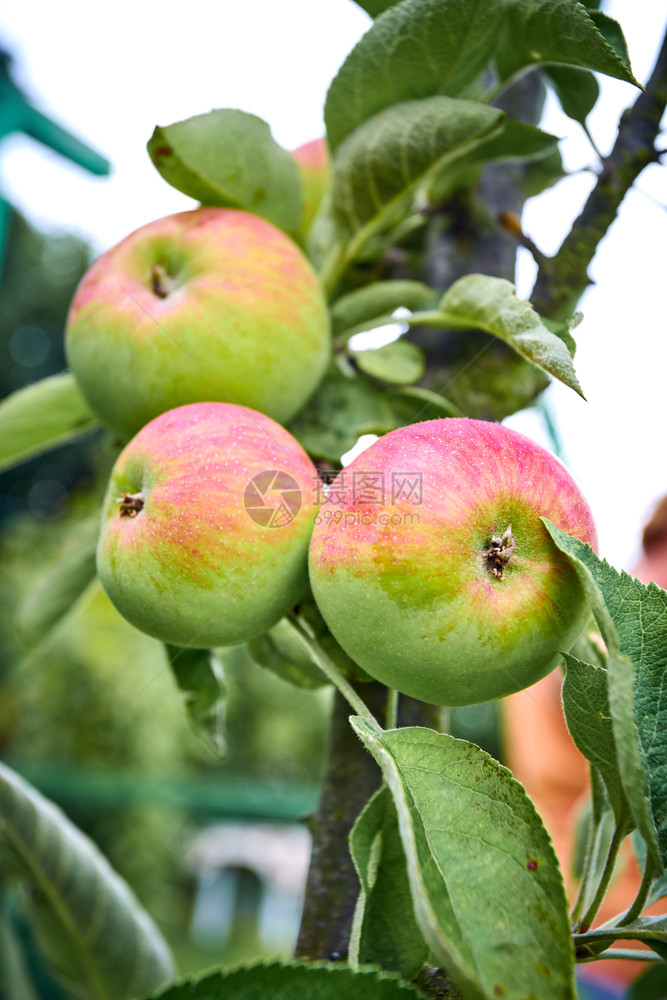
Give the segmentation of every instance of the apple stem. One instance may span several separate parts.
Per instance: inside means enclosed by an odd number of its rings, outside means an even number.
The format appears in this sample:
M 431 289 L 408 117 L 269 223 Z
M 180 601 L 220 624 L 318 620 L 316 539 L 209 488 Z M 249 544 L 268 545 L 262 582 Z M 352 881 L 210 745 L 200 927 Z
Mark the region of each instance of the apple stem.
M 386 724 L 386 729 L 392 729 L 397 727 L 398 707 L 398 690 L 391 688 L 387 688 Z
M 160 264 L 154 264 L 151 269 L 150 273 L 151 287 L 154 294 L 159 298 L 166 299 L 176 286 L 174 278 L 169 275 L 165 267 Z
M 134 494 L 123 493 L 120 498 L 116 498 L 114 502 L 120 504 L 120 516 L 134 518 L 140 513 L 144 506 L 145 500 L 143 493 L 139 492 Z
M 506 529 L 502 536 L 492 536 L 490 544 L 484 551 L 483 555 L 490 573 L 496 578 L 500 580 L 504 579 L 504 571 L 510 561 L 511 557 L 517 546 L 513 537 L 511 523 Z

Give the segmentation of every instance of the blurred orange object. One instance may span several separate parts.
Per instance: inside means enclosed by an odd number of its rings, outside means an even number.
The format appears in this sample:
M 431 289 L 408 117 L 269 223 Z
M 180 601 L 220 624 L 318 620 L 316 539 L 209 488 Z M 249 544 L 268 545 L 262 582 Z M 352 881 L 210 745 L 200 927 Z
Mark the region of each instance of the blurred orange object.
M 572 868 L 577 821 L 588 796 L 588 764 L 573 743 L 566 726 L 560 696 L 562 677 L 560 671 L 554 671 L 534 686 L 503 699 L 504 760 L 528 792 L 552 837 L 561 865 L 569 897 L 574 902 L 577 887 Z M 653 581 L 667 590 L 667 496 L 657 506 L 642 534 L 643 557 L 633 573 L 644 582 Z M 639 887 L 642 876 L 627 838 L 620 852 L 617 870 L 594 925 L 603 923 L 631 906 Z M 648 967 L 644 962 L 608 960 L 589 964 L 590 974 L 611 983 L 629 983 Z M 667 912 L 667 900 L 662 899 L 646 912 L 653 914 Z M 632 947 L 632 942 L 624 942 L 623 947 Z

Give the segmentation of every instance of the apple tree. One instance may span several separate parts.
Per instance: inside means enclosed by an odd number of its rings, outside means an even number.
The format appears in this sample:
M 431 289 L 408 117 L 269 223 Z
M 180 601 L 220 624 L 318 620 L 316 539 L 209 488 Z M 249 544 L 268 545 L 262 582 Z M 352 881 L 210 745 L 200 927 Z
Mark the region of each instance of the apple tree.
M 655 144 L 667 98 L 667 56 L 664 43 L 653 73 L 625 114 L 586 205 L 553 257 L 544 256 L 520 228 L 523 203 L 564 176 L 557 138 L 538 127 L 546 88 L 553 90 L 565 113 L 583 126 L 598 97 L 597 72 L 636 85 L 621 28 L 591 0 L 359 0 L 374 22 L 337 71 L 324 105 L 326 136 L 291 154 L 275 142 L 266 123 L 245 112 L 224 108 L 155 129 L 147 150 L 161 177 L 202 205 L 132 234 L 94 264 L 75 296 L 67 332 L 69 370 L 9 395 L 0 405 L 0 463 L 5 469 L 104 426 L 118 452 L 100 524 L 84 524 L 65 560 L 49 573 L 48 625 L 58 622 L 98 573 L 111 599 L 131 622 L 162 641 L 194 725 L 205 732 L 222 693 L 225 659 L 240 652 L 296 685 L 333 684 L 336 688 L 328 762 L 318 811 L 309 821 L 314 847 L 295 959 L 213 972 L 182 982 L 160 931 L 94 846 L 38 792 L 0 764 L 0 832 L 4 860 L 31 888 L 28 919 L 67 997 L 246 998 L 258 996 L 462 997 L 466 1000 L 574 1000 L 576 964 L 629 957 L 625 942 L 640 942 L 656 989 L 664 989 L 667 919 L 643 911 L 665 893 L 667 795 L 662 717 L 667 629 L 667 593 L 613 569 L 600 555 L 587 502 L 555 458 L 500 423 L 536 401 L 553 378 L 582 395 L 574 363 L 577 303 L 588 283 L 587 270 L 625 195 L 644 168 L 660 159 Z M 475 744 L 448 734 L 442 707 L 479 703 L 525 687 L 558 666 L 564 670 L 563 708 L 572 739 L 590 764 L 591 800 L 578 897 L 569 902 L 551 839 L 531 799 L 510 771 Z M 613 920 L 596 925 L 622 843 L 631 836 L 644 873 L 634 902 Z M 15 1000 L 28 981 L 17 941 L 6 939 L 1 987 Z M 529 247 L 539 268 L 530 301 L 519 300 L 512 285 L 518 246 Z M 366 433 L 379 439 L 345 468 L 342 459 Z M 363 336 L 389 324 L 396 333 L 383 347 Z

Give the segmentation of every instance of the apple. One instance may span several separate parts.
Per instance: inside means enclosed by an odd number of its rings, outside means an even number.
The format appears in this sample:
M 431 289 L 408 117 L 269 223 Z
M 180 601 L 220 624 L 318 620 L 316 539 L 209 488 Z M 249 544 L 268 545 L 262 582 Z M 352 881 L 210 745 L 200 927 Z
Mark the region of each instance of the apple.
M 304 233 L 308 230 L 316 214 L 323 197 L 328 188 L 330 180 L 330 158 L 325 138 L 317 138 L 298 147 L 291 152 L 295 160 L 302 180 L 303 200 L 302 220 L 301 227 Z
M 295 439 L 279 424 L 259 412 L 232 404 L 211 402 L 191 404 L 165 412 L 145 426 L 126 446 L 115 463 L 103 507 L 101 532 L 97 552 L 97 570 L 104 589 L 122 615 L 137 628 L 167 643 L 198 648 L 242 643 L 265 632 L 286 614 L 298 600 L 307 583 L 307 552 L 316 506 L 317 469 Z
M 200 208 L 166 217 L 141 227 L 94 262 L 77 289 L 69 313 L 66 334 L 66 358 L 89 405 L 104 423 L 125 440 L 163 411 L 191 402 L 222 401 L 252 407 L 284 424 L 301 409 L 318 384 L 328 362 L 330 347 L 327 307 L 316 275 L 295 242 L 272 224 L 251 213 L 227 208 Z
M 422 422 L 388 433 L 361 454 L 335 479 L 317 518 L 310 546 L 310 576 L 313 593 L 321 612 L 338 643 L 370 676 L 408 695 L 430 703 L 457 706 L 499 698 L 530 685 L 551 671 L 583 631 L 590 614 L 578 577 L 553 542 L 540 518 L 544 517 L 596 548 L 596 532 L 591 512 L 571 476 L 556 458 L 521 434 L 497 424 L 470 419 L 449 418 Z

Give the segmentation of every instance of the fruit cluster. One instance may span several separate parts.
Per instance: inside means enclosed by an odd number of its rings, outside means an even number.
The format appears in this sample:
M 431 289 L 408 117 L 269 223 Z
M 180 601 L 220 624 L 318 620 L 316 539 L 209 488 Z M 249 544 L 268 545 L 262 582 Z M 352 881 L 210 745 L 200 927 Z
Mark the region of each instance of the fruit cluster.
M 328 311 L 316 276 L 302 252 L 284 233 L 255 215 L 231 209 L 201 208 L 144 226 L 98 260 L 83 280 L 72 305 L 66 341 L 69 363 L 91 407 L 114 433 L 130 440 L 116 461 L 104 505 L 98 556 L 99 578 L 116 607 L 133 625 L 168 643 L 199 648 L 238 644 L 262 635 L 295 606 L 308 584 L 331 632 L 346 652 L 375 679 L 428 702 L 458 706 L 499 697 L 527 686 L 550 671 L 584 628 L 589 614 L 580 582 L 549 537 L 542 516 L 595 547 L 595 530 L 589 509 L 566 470 L 552 456 L 522 436 L 499 425 L 453 418 L 416 423 L 389 433 L 364 452 L 323 491 L 314 463 L 284 426 L 316 389 L 329 359 Z

